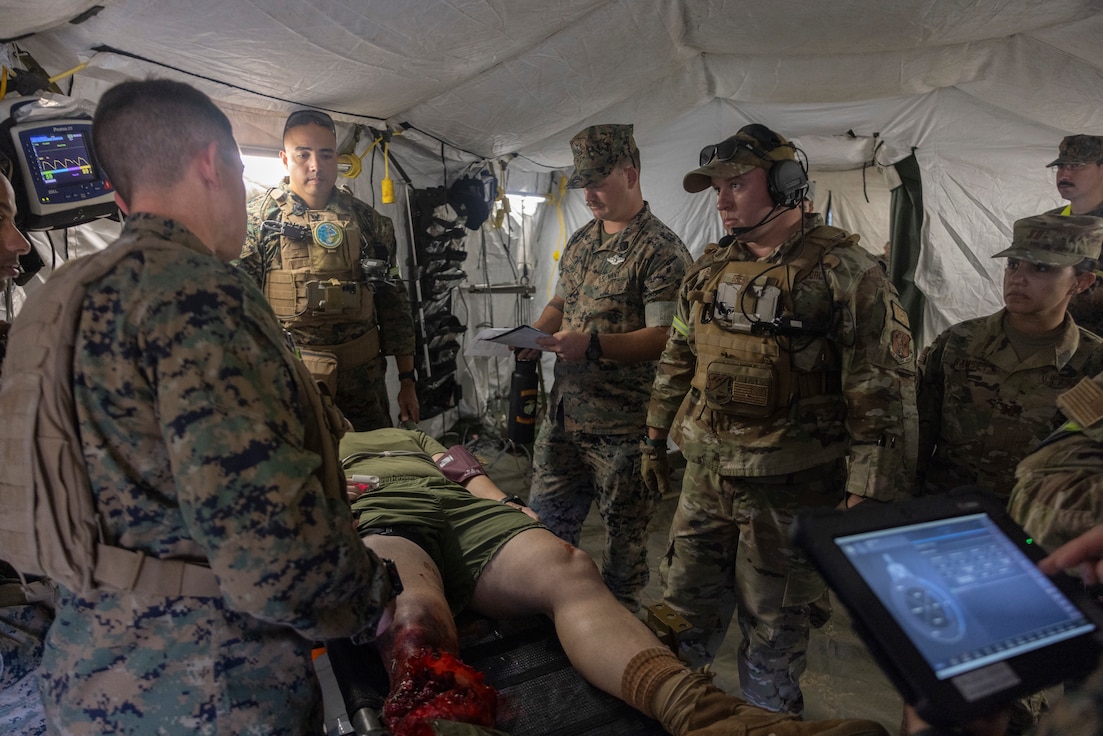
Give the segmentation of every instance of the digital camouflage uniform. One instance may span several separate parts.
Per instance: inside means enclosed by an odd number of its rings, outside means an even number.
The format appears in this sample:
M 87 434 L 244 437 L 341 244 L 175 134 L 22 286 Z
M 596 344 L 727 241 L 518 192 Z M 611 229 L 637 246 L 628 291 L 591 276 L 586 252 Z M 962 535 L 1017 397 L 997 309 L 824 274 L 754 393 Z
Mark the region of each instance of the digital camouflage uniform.
M 547 415 L 534 447 L 533 482 L 529 503 L 552 532 L 576 546 L 591 503 L 595 501 L 606 530 L 601 573 L 612 594 L 631 608 L 639 607 L 638 594 L 649 580 L 646 531 L 659 499 L 647 490 L 640 478 L 640 441 L 645 432 L 644 415 L 655 362 L 628 363 L 603 359 L 570 363 L 557 358 Z M 646 327 L 669 326 L 678 287 L 691 258 L 678 236 L 650 213 L 647 203 L 625 229 L 601 242 L 603 222 L 595 219 L 572 235 L 560 261 L 556 295 L 564 300 L 562 330 L 605 333 L 627 333 Z
M 738 240 L 727 246 L 710 245 L 681 285 L 673 331 L 658 366 L 647 415 L 648 427 L 669 428 L 687 461 L 680 500 L 672 523 L 669 548 L 660 568 L 665 583 L 664 600 L 706 634 L 718 624 L 716 606 L 734 575 L 738 623 L 743 636 L 738 657 L 741 687 L 748 701 L 773 710 L 800 713 L 804 704 L 798 681 L 805 667 L 811 607 L 824 592 L 826 584 L 790 545 L 788 531 L 797 507 L 838 505 L 848 493 L 884 502 L 895 498 L 910 486 L 915 440 L 914 356 L 907 317 L 881 265 L 857 243 L 858 237 L 823 225 L 821 216 L 809 214 L 799 230 L 764 259 L 758 259 Z M 805 324 L 828 326 L 816 334 L 774 338 L 763 342 L 808 382 L 785 399 L 763 419 L 740 416 L 713 409 L 714 389 L 728 385 L 711 373 L 724 368 L 724 357 L 705 363 L 700 336 L 716 329 L 705 324 L 719 316 L 701 300 L 711 301 L 713 293 L 703 291 L 713 277 L 738 263 L 787 264 L 806 252 L 812 236 L 835 243 L 792 287 L 792 313 Z M 690 385 L 699 374 L 708 377 L 708 392 Z M 784 280 L 782 265 L 769 271 Z M 731 346 L 744 338 L 731 335 Z
M 47 733 L 39 686 L 39 668 L 46 634 L 53 620 L 53 612 L 50 600 L 27 602 L 19 578 L 10 566 L 0 560 L 0 733 L 24 736 L 36 736 Z M 44 583 L 36 583 L 35 588 L 45 591 Z
M 316 731 L 320 704 L 310 656 L 311 641 L 373 633 L 390 592 L 389 578 L 356 536 L 347 500 L 336 476 L 326 485 L 316 475 L 322 459 L 303 444 L 307 432 L 326 431 L 313 423 L 306 428 L 302 391 L 314 388 L 295 379 L 282 330 L 256 286 L 242 272 L 216 259 L 196 237 L 168 219 L 137 213 L 128 219 L 120 239 L 173 246 L 131 253 L 87 291 L 75 345 L 74 395 L 83 452 L 104 536 L 116 545 L 157 557 L 208 560 L 223 597 L 173 596 L 101 589 L 82 597 L 62 588 L 43 660 L 43 694 L 51 732 L 70 734 L 139 733 L 184 734 L 303 734 Z
M 1023 360 L 1018 357 L 1003 325 L 1006 309 L 992 315 L 959 323 L 940 334 L 918 359 L 918 398 L 920 421 L 920 447 L 918 475 L 925 479 L 924 492 L 944 492 L 963 485 L 980 485 L 1006 500 L 1015 482 L 1015 466 L 1062 422 L 1054 400 L 1084 377 L 1103 371 L 1103 340 L 1066 319 L 1063 331 L 1056 343 Z
M 335 402 L 357 430 L 363 431 L 393 425 L 385 380 L 388 355 L 412 355 L 415 350 L 415 332 L 409 300 L 404 283 L 398 279 L 395 233 L 392 221 L 343 189 L 335 188 L 324 210 L 353 218 L 358 222 L 362 236 L 360 258 L 386 261 L 391 279 L 387 282 L 373 282 L 375 320 L 378 326 L 379 355 L 352 370 L 338 370 Z M 280 220 L 282 215 L 272 190 L 253 198 L 248 204 L 248 231 L 239 264 L 263 288 L 267 272 L 283 267 L 277 231 L 261 229 L 264 220 Z M 377 327 L 362 321 L 340 322 L 324 325 L 296 326 L 292 320 L 284 320 L 297 345 L 304 349 L 316 346 L 347 344 Z M 288 198 L 295 214 L 305 214 L 309 209 L 305 202 L 292 192 L 286 178 L 275 191 Z

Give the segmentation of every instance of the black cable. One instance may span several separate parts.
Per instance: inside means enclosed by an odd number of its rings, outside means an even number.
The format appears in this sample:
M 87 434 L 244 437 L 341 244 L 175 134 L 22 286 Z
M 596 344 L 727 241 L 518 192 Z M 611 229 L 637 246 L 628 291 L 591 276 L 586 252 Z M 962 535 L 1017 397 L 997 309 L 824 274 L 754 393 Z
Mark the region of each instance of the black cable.
M 91 49 L 96 52 L 111 53 L 175 71 L 179 73 L 237 90 L 260 97 L 303 107 L 310 107 L 314 109 L 345 116 L 375 121 L 383 123 L 385 119 L 367 115 L 319 106 L 264 93 L 222 80 L 193 72 L 145 57 L 141 55 L 105 45 L 99 45 Z
M 487 160 L 492 157 L 480 154 L 461 147 L 446 140 L 438 136 L 423 130 L 407 122 L 403 122 L 399 125 L 404 129 L 413 130 L 455 150 L 459 151 L 482 160 Z

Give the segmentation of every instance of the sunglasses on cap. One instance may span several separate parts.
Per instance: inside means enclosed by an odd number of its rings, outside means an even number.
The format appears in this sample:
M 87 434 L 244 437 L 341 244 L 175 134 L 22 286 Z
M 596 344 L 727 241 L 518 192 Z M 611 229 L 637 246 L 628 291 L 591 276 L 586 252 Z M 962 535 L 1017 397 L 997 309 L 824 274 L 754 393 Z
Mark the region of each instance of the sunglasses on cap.
M 1098 165 L 1103 164 L 1103 161 L 1097 161 L 1093 162 L 1078 162 L 1058 163 L 1049 165 L 1047 168 L 1054 170 L 1079 171 L 1082 170 L 1091 163 Z
M 286 121 L 284 129 L 285 133 L 292 128 L 311 123 L 321 126 L 335 133 L 335 125 L 333 120 L 328 114 L 314 110 L 306 109 L 293 112 L 289 115 Z
M 715 160 L 722 162 L 731 160 L 739 149 L 744 149 L 761 158 L 765 158 L 770 151 L 782 145 L 781 141 L 776 134 L 764 125 L 755 123 L 744 126 L 735 134 L 751 138 L 759 147 L 754 146 L 750 142 L 733 137 L 719 143 L 707 146 L 702 149 L 699 156 L 699 166 L 706 166 Z

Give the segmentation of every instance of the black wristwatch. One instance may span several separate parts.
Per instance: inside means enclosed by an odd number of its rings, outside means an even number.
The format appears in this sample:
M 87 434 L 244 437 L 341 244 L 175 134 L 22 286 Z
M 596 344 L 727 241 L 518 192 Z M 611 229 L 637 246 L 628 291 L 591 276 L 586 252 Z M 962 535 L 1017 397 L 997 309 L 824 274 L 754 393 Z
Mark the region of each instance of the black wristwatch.
M 596 331 L 591 333 L 589 344 L 585 352 L 585 356 L 588 361 L 598 361 L 602 356 L 602 350 L 598 335 Z
M 513 504 L 518 505 L 523 507 L 527 507 L 526 503 L 520 496 L 516 495 L 512 495 L 501 499 L 498 501 L 503 504 Z
M 401 381 L 406 380 L 410 380 L 416 383 L 417 381 L 417 373 L 416 369 L 411 369 L 411 370 L 398 373 L 398 379 Z

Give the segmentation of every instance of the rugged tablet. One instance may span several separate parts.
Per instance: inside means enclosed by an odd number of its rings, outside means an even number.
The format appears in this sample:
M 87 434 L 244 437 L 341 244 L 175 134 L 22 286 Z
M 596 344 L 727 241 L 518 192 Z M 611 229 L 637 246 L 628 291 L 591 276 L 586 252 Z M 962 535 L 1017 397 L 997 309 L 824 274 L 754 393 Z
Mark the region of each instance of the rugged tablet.
M 908 702 L 931 724 L 953 725 L 1001 708 L 1017 698 L 1091 671 L 1099 660 L 1103 613 L 1072 578 L 1051 579 L 1038 570 L 1035 563 L 1045 555 L 1009 517 L 996 499 L 977 493 L 955 493 L 888 504 L 866 503 L 845 511 L 807 511 L 799 514 L 793 527 L 793 541 L 805 550 L 846 607 L 874 657 Z

